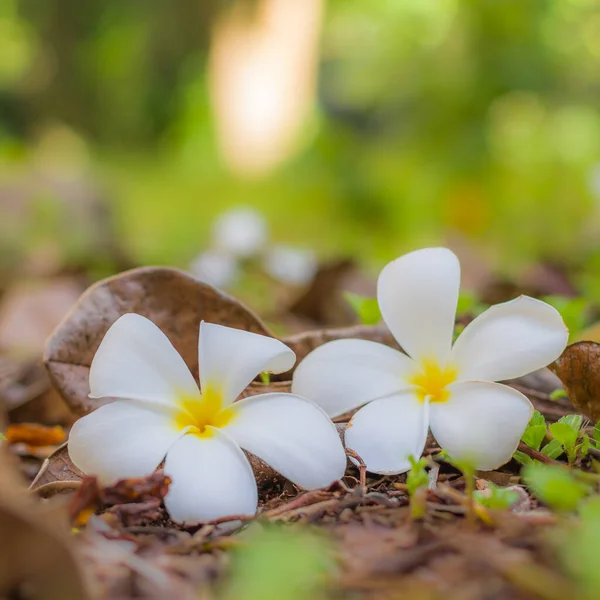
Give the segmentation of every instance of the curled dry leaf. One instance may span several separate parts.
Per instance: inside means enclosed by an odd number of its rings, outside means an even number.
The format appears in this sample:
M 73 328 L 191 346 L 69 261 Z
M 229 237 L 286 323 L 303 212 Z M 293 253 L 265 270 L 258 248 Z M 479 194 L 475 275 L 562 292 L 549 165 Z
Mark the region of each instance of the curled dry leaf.
M 570 401 L 581 412 L 594 421 L 600 420 L 600 344 L 589 341 L 583 341 L 569 345 L 551 368 L 561 380 Z
M 64 505 L 50 507 L 41 505 L 37 499 L 28 494 L 26 488 L 15 473 L 6 456 L 2 454 L 0 458 L 0 538 L 4 547 L 0 568 L 0 597 L 22 597 L 18 590 L 21 585 L 27 586 L 27 598 L 50 600 L 84 600 L 88 597 L 78 565 L 73 557 L 67 517 Z
M 52 381 L 73 411 L 79 414 L 85 414 L 98 407 L 103 401 L 89 398 L 89 368 L 97 348 L 109 327 L 122 315 L 131 312 L 140 314 L 152 320 L 169 338 L 194 375 L 198 370 L 197 350 L 199 323 L 203 320 L 267 335 L 272 335 L 261 321 L 248 309 L 236 300 L 176 269 L 160 267 L 145 267 L 131 270 L 99 282 L 87 290 L 47 342 L 45 351 L 44 360 Z
M 79 488 L 84 477 L 84 473 L 73 464 L 69 456 L 66 442 L 44 461 L 40 470 L 30 486 L 30 490 L 35 491 L 42 497 L 50 497 L 58 493 L 72 491 Z

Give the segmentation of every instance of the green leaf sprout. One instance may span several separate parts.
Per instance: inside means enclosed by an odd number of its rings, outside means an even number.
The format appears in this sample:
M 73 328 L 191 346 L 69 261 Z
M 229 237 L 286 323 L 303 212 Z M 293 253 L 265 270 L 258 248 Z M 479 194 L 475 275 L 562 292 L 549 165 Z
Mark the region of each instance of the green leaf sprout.
M 357 315 L 362 325 L 374 325 L 380 322 L 382 318 L 377 299 L 349 292 L 347 292 L 343 295 Z
M 509 508 L 519 500 L 519 492 L 514 489 L 498 486 L 489 481 L 487 490 L 483 491 L 478 490 L 474 492 L 474 499 L 480 505 L 493 510 L 503 510 Z

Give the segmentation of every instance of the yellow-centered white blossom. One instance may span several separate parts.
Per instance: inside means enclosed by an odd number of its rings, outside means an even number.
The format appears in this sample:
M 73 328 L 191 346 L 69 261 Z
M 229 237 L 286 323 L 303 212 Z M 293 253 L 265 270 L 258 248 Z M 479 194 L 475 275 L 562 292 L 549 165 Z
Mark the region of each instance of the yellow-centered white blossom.
M 70 433 L 68 445 L 71 459 L 84 472 L 98 477 L 102 483 L 151 474 L 164 458 L 164 472 L 173 480 L 164 501 L 172 519 L 192 525 L 229 515 L 254 513 L 257 506 L 257 491 L 252 470 L 241 448 L 252 452 L 299 486 L 310 489 L 325 486 L 343 476 L 347 460 L 336 429 L 322 409 L 307 399 L 291 394 L 278 393 L 258 395 L 234 402 L 255 376 L 262 371 L 283 372 L 294 366 L 295 354 L 276 339 L 209 323 L 201 322 L 199 337 L 200 389 L 181 357 L 158 327 L 141 315 L 127 314 L 118 319 L 107 332 L 90 367 L 90 397 L 107 398 L 107 403 L 75 423 Z
M 527 398 L 512 388 L 494 382 L 518 377 L 548 365 L 560 355 L 567 344 L 568 332 L 559 313 L 547 303 L 525 296 L 491 307 L 467 326 L 452 346 L 452 341 L 460 280 L 460 266 L 456 256 L 446 248 L 425 248 L 403 256 L 385 266 L 378 280 L 378 302 L 385 322 L 404 352 L 371 341 L 352 339 L 332 341 L 317 348 L 300 363 L 294 373 L 292 391 L 315 401 L 333 417 L 363 406 L 350 421 L 345 436 L 346 445 L 359 454 L 370 471 L 387 474 L 405 472 L 411 467 L 407 457 L 422 454 L 429 427 L 439 443 L 453 458 L 471 461 L 477 469 L 494 469 L 510 459 L 531 416 L 532 406 Z

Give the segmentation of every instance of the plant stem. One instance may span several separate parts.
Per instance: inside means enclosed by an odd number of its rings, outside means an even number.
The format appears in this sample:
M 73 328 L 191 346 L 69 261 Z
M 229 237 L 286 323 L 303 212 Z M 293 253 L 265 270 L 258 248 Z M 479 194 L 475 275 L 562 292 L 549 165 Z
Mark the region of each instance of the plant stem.
M 471 527 L 475 527 L 476 516 L 474 500 L 475 483 L 474 470 L 469 467 L 463 466 L 463 472 L 465 479 L 465 493 L 467 497 L 467 521 Z
M 427 505 L 426 503 L 427 495 L 427 490 L 423 488 L 418 488 L 415 493 L 410 496 L 410 516 L 413 521 L 420 520 L 425 518 Z

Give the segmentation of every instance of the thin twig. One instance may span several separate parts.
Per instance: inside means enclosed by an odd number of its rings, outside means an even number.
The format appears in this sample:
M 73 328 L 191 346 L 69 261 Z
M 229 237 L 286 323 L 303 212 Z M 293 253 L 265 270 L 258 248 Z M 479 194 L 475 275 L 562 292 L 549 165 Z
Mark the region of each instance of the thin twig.
M 428 490 L 435 490 L 437 485 L 438 475 L 439 477 L 440 465 L 432 460 L 429 462 L 431 463 L 430 468 L 428 472 Z
M 331 497 L 331 493 L 320 490 L 314 490 L 299 496 L 288 502 L 262 513 L 262 517 L 270 518 L 278 516 L 290 510 L 322 501 Z
M 359 471 L 359 484 L 363 490 L 366 486 L 366 465 L 365 463 L 358 453 L 356 453 L 353 449 L 346 447 L 346 454 L 353 459 L 358 463 L 357 467 Z
M 519 442 L 518 450 L 522 452 L 531 458 L 539 461 L 545 464 L 563 464 L 551 458 L 538 451 L 531 448 L 523 442 Z
M 509 386 L 527 396 L 534 399 L 542 401 L 553 402 L 550 398 L 549 394 L 527 387 L 518 384 L 512 383 Z
M 240 521 L 245 522 L 254 520 L 256 515 L 250 515 L 246 514 L 246 515 L 241 514 L 239 515 L 231 515 L 218 518 L 210 521 L 210 525 L 216 525 L 233 521 Z

